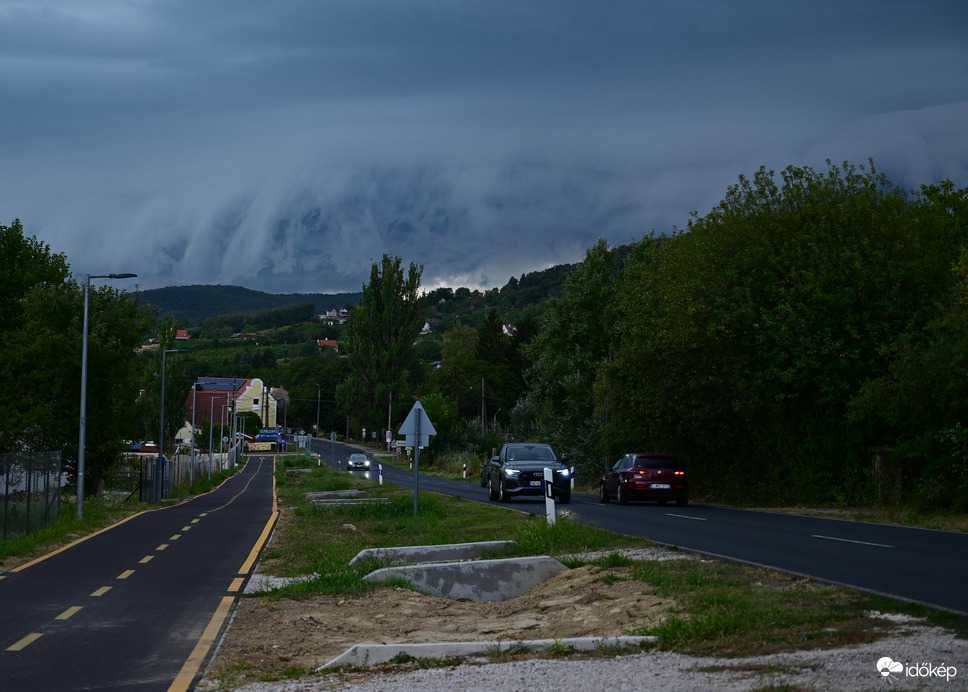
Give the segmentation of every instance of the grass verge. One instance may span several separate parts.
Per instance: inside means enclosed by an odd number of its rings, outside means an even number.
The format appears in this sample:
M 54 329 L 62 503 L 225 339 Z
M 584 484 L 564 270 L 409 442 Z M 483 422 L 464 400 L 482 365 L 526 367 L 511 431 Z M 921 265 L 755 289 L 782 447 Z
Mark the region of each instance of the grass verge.
M 658 647 L 687 653 L 743 656 L 806 648 L 833 648 L 874 641 L 895 629 L 894 623 L 871 613 L 904 613 L 968 636 L 968 619 L 954 615 L 767 570 L 718 560 L 694 558 L 657 561 L 635 561 L 618 552 L 630 548 L 654 547 L 645 540 L 622 536 L 566 519 L 549 526 L 543 518 L 490 505 L 426 493 L 420 496 L 418 515 L 414 516 L 412 490 L 386 485 L 316 467 L 300 457 L 282 459 L 276 470 L 280 505 L 289 515 L 263 558 L 262 569 L 278 576 L 322 575 L 273 594 L 270 598 L 304 598 L 316 593 L 358 593 L 375 587 L 361 578 L 378 564 L 349 567 L 349 560 L 365 548 L 512 539 L 520 546 L 512 555 L 558 555 L 569 568 L 591 563 L 608 568 L 625 568 L 624 576 L 609 574 L 607 578 L 637 580 L 651 585 L 656 595 L 673 599 L 678 607 L 661 623 L 627 633 L 659 637 Z M 304 493 L 362 487 L 373 497 L 388 498 L 387 504 L 315 508 Z M 564 556 L 593 552 L 604 555 L 596 559 Z

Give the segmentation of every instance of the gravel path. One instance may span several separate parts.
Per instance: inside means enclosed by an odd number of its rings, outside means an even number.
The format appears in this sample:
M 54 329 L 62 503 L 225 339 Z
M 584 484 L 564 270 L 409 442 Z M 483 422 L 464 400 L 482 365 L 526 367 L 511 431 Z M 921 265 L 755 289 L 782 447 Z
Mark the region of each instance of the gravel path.
M 894 690 L 968 690 L 968 642 L 943 629 L 928 627 L 904 616 L 891 616 L 903 625 L 895 634 L 874 643 L 847 649 L 803 651 L 737 659 L 689 656 L 666 651 L 589 660 L 561 659 L 540 659 L 494 664 L 482 659 L 470 660 L 457 667 L 419 670 L 410 672 L 361 674 L 331 674 L 288 682 L 251 684 L 238 688 L 239 692 L 319 692 L 324 691 L 385 692 L 486 690 L 490 692 L 505 692 L 535 690 L 566 690 L 570 692 L 601 692 L 605 690 L 666 690 L 674 692 L 741 692 L 781 689 L 856 692 Z M 878 670 L 885 656 L 903 666 L 889 678 Z

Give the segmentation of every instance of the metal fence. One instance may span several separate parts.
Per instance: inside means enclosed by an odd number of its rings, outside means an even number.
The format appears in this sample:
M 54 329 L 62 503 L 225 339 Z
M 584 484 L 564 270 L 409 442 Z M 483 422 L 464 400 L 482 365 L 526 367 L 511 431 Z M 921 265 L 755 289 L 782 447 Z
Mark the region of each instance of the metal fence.
M 236 466 L 241 455 L 241 449 L 237 444 L 226 452 L 196 455 L 193 466 L 191 455 L 176 455 L 173 460 L 163 458 L 161 466 L 161 498 L 171 495 L 173 489 L 189 485 L 190 480 L 197 481 L 204 478 L 209 478 L 213 475 Z M 158 466 L 157 455 L 140 459 L 140 499 L 143 503 L 156 501 L 155 488 Z
M 6 541 L 20 537 L 48 524 L 58 516 L 60 508 L 61 488 L 66 481 L 61 471 L 61 451 L 49 452 L 0 453 L 0 491 L 2 498 L 0 509 L 0 523 L 2 527 L 2 540 Z

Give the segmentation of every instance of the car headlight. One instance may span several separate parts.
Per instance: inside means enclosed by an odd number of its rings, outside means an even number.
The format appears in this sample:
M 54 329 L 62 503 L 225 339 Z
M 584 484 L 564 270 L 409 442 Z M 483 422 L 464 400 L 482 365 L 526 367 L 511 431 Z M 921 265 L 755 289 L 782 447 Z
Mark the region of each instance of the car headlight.
M 370 466 L 370 460 L 366 460 L 364 464 L 365 468 L 369 468 Z
M 509 477 L 516 477 L 520 472 L 520 470 L 516 469 L 504 469 L 504 474 Z
M 560 469 L 555 472 L 562 476 L 566 477 L 570 476 L 570 470 L 568 469 Z

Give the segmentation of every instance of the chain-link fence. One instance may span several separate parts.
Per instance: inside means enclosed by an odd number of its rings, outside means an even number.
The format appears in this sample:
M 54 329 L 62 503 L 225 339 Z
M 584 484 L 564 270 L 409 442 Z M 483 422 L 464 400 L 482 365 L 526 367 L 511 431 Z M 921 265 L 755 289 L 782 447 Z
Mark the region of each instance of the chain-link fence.
M 49 452 L 11 453 L 0 454 L 0 501 L 0 523 L 2 527 L 2 540 L 13 540 L 48 524 L 58 516 L 60 507 L 61 489 L 66 480 L 61 471 L 61 451 Z

